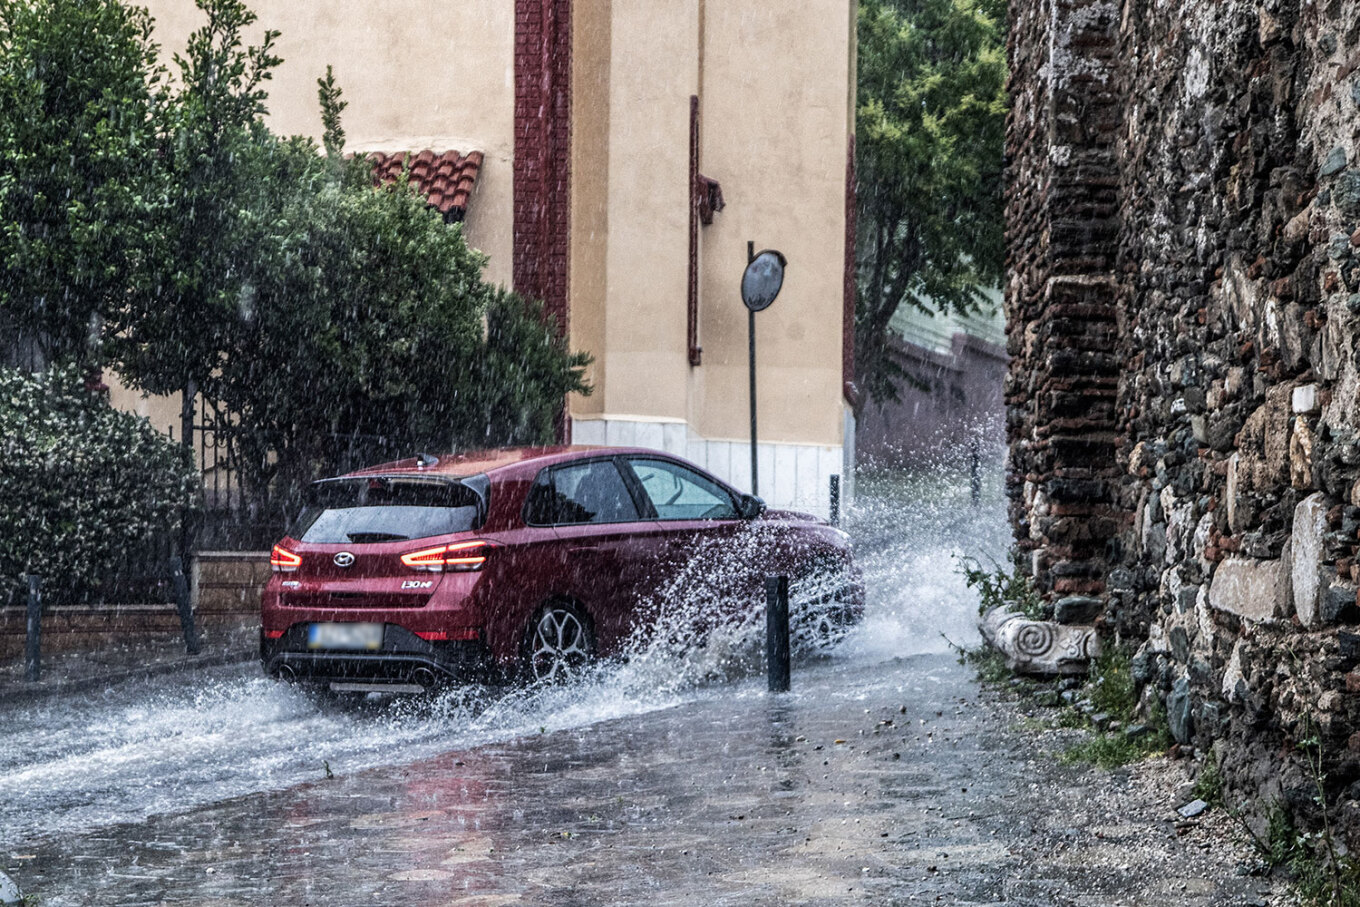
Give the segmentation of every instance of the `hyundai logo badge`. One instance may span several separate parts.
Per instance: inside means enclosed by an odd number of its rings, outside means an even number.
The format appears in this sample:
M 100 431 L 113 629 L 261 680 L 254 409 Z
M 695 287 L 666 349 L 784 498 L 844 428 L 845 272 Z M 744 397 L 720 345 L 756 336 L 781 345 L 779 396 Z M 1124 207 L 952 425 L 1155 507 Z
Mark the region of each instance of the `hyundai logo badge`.
M 355 561 L 355 556 L 351 553 L 346 551 L 338 553 L 334 556 L 333 561 L 337 566 L 344 568 L 352 566 Z

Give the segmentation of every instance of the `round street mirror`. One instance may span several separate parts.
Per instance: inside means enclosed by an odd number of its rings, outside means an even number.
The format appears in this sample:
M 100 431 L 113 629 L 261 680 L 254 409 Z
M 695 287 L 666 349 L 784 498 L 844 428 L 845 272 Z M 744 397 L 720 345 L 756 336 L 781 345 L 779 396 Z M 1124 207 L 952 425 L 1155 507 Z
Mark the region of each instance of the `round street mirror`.
M 748 263 L 741 281 L 741 294 L 745 306 L 753 312 L 762 311 L 771 305 L 780 291 L 783 282 L 786 260 L 783 254 L 774 250 L 763 250 Z

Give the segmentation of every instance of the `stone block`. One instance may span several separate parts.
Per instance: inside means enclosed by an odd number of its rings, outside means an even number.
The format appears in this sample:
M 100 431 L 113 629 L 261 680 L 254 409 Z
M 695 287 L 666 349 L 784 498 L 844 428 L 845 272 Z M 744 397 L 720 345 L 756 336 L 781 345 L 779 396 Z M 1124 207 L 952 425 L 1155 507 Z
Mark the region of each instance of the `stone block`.
M 1102 614 L 1104 604 L 1100 599 L 1088 596 L 1068 596 L 1057 601 L 1054 606 L 1054 618 L 1057 623 L 1064 624 L 1089 624 Z
M 1239 468 L 1240 460 L 1239 454 L 1235 453 L 1228 460 L 1226 480 L 1226 506 L 1229 531 L 1235 533 L 1244 528 L 1238 524 L 1238 497 L 1240 490 Z
M 1177 743 L 1186 744 L 1191 742 L 1193 730 L 1192 706 L 1190 692 L 1190 685 L 1188 677 L 1182 676 L 1175 682 L 1167 699 L 1167 712 L 1168 724 L 1173 737 Z
M 1319 598 L 1324 589 L 1323 580 L 1323 555 L 1324 537 L 1327 531 L 1327 516 L 1328 505 L 1324 495 L 1316 493 L 1307 497 L 1295 507 L 1290 541 L 1292 598 L 1294 609 L 1305 626 L 1316 626 L 1319 622 Z
M 1345 169 L 1348 161 L 1346 148 L 1342 146 L 1337 146 L 1332 148 L 1324 159 L 1319 170 L 1319 177 L 1326 177 L 1334 175 Z
M 1050 621 L 1033 621 L 1018 613 L 999 607 L 988 612 L 979 619 L 978 626 L 986 640 L 1006 656 L 1008 667 L 1017 672 L 1048 675 L 1085 674 L 1088 670 L 1091 659 L 1099 655 L 1101 644 L 1092 626 L 1065 625 Z
M 1337 180 L 1332 191 L 1332 200 L 1342 215 L 1348 217 L 1360 217 L 1360 169 L 1352 169 L 1341 175 Z
M 1184 626 L 1176 625 L 1171 628 L 1168 634 L 1172 655 L 1175 660 L 1183 664 L 1188 663 L 1190 654 L 1190 643 L 1188 633 Z
M 1346 674 L 1344 679 L 1346 692 L 1351 694 L 1360 693 L 1360 672 L 1352 670 Z
M 1342 617 L 1343 613 L 1355 609 L 1357 605 L 1357 584 L 1350 582 L 1343 581 L 1329 583 L 1319 601 L 1317 620 L 1322 624 L 1331 624 L 1336 622 Z M 1329 573 L 1335 573 L 1329 569 Z
M 1291 575 L 1288 557 L 1270 560 L 1230 557 L 1219 563 L 1214 573 L 1209 590 L 1209 605 L 1216 609 L 1229 612 L 1249 620 L 1267 622 L 1286 617 L 1292 612 L 1292 598 Z
M 1292 393 L 1292 409 L 1295 414 L 1313 414 L 1319 412 L 1318 386 L 1312 383 L 1295 387 Z
M 1242 662 L 1242 656 L 1243 642 L 1239 639 L 1235 644 L 1224 670 L 1221 689 L 1223 699 L 1230 703 L 1239 702 L 1245 698 L 1247 691 L 1247 684 Z
M 1313 454 L 1314 441 L 1313 434 L 1307 421 L 1301 417 L 1295 419 L 1289 442 L 1290 481 L 1294 488 L 1305 489 L 1313 485 Z

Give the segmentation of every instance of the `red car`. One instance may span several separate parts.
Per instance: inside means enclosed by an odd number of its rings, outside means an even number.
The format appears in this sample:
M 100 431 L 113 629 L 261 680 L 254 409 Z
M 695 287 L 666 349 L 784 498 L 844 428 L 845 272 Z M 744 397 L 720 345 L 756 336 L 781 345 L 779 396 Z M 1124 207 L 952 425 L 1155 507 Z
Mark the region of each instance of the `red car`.
M 629 643 L 662 626 L 698 631 L 735 613 L 763 607 L 766 575 L 789 575 L 795 632 L 833 637 L 861 617 L 864 592 L 846 534 L 811 515 L 773 510 L 681 459 L 647 449 L 560 447 L 500 450 L 437 458 L 425 455 L 312 483 L 306 509 L 271 554 L 272 573 L 262 599 L 261 657 L 267 672 L 283 679 L 329 683 L 336 689 L 421 689 L 461 680 L 565 679 L 596 658 L 622 654 Z

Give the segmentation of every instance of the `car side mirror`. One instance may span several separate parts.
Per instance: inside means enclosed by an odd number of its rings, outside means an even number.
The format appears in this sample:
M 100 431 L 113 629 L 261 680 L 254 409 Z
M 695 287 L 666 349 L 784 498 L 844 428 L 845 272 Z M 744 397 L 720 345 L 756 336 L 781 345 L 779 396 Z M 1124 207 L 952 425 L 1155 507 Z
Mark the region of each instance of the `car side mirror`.
M 748 494 L 742 494 L 738 500 L 737 507 L 737 512 L 742 519 L 749 520 L 754 519 L 762 514 L 766 509 L 766 504 L 760 497 Z

